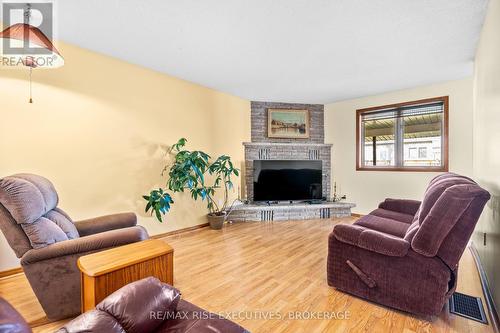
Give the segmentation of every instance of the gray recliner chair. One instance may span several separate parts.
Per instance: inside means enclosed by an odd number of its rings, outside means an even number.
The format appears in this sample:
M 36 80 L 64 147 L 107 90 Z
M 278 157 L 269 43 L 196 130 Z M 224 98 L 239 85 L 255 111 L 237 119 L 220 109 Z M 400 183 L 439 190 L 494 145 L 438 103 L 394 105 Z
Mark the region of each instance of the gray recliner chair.
M 77 315 L 81 310 L 81 278 L 77 263 L 79 257 L 94 252 L 144 240 L 149 237 L 145 229 L 137 225 L 137 219 L 135 213 L 122 213 L 75 222 L 62 210 L 57 207 L 58 195 L 52 183 L 43 177 L 31 174 L 18 174 L 0 179 L 0 228 L 17 257 L 21 259 L 21 265 L 35 294 L 49 319 L 57 320 Z

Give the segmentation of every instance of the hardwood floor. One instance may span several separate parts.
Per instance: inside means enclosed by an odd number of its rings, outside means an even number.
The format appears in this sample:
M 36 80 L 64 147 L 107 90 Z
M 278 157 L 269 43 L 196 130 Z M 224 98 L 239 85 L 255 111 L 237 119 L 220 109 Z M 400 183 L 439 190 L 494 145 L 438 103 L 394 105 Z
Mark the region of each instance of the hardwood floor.
M 204 229 L 163 238 L 175 249 L 174 260 L 174 283 L 182 292 L 183 298 L 213 312 L 232 313 L 243 311 L 234 320 L 252 332 L 471 332 L 493 332 L 492 327 L 449 314 L 446 308 L 438 318 L 429 321 L 383 307 L 340 292 L 328 286 L 326 280 L 326 259 L 328 234 L 336 223 L 352 223 L 353 218 L 300 221 L 242 223 L 230 225 L 219 231 Z M 12 303 L 36 327 L 33 332 L 51 332 L 65 321 L 44 325 L 43 313 L 24 276 L 21 274 L 0 280 L 0 294 Z M 461 260 L 458 285 L 458 291 L 482 297 L 485 304 L 477 271 L 471 253 L 467 250 Z M 255 316 L 284 316 L 297 312 L 303 315 L 306 310 L 321 315 L 342 312 L 348 314 L 348 319 L 298 319 L 286 318 L 282 320 L 259 318 Z

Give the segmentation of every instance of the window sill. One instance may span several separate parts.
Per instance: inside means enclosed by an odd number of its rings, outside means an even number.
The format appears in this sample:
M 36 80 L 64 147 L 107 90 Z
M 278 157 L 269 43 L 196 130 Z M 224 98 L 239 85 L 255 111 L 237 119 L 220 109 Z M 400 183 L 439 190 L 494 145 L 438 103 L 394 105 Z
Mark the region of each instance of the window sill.
M 357 166 L 355 171 L 385 171 L 406 172 L 448 172 L 448 168 L 447 166 L 437 167 L 363 167 Z

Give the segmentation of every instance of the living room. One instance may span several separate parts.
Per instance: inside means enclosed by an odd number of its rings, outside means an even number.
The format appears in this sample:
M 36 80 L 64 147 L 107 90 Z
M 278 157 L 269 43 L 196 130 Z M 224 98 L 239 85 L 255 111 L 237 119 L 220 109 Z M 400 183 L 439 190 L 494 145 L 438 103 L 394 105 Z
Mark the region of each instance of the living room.
M 420 2 L 386 0 L 371 2 L 323 1 L 114 2 L 42 0 L 34 2 L 2 1 L 0 84 L 0 230 L 0 332 L 187 332 L 348 332 L 446 332 L 498 332 L 499 271 L 494 262 L 498 252 L 498 114 L 500 91 L 500 0 Z

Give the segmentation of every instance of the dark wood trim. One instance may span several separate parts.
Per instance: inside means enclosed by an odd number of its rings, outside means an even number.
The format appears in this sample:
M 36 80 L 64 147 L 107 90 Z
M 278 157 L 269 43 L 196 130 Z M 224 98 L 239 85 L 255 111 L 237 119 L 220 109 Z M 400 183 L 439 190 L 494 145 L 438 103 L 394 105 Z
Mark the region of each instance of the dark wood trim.
M 180 229 L 168 232 L 155 235 L 154 235 L 149 238 L 157 239 L 166 237 L 180 234 L 188 232 L 193 231 L 204 228 L 209 226 L 209 223 L 204 223 L 202 224 L 190 227 Z
M 9 270 L 0 271 L 0 278 L 3 278 L 18 274 L 23 273 L 23 271 L 22 267 L 15 267 L 17 268 L 7 269 Z
M 352 213 L 351 212 L 351 216 L 354 217 L 359 217 L 357 218 L 364 216 L 364 214 Z
M 483 267 L 476 247 L 475 246 L 474 242 L 470 242 L 469 249 L 474 259 L 480 278 L 481 284 L 491 323 L 495 332 L 499 332 L 500 322 L 497 310 L 491 292 L 487 278 L 486 274 Z
M 391 171 L 414 172 L 449 172 L 449 96 L 438 97 L 425 99 L 400 103 L 386 105 L 366 108 L 356 110 L 356 171 Z M 444 115 L 443 124 L 443 130 L 442 134 L 443 138 L 443 166 L 439 167 L 391 167 L 361 166 L 360 127 L 361 123 L 360 122 L 361 114 L 371 111 L 397 108 L 410 105 L 431 103 L 433 102 L 443 102 L 443 117 Z

